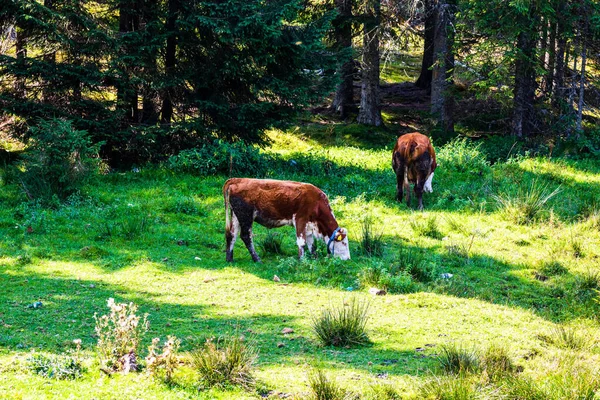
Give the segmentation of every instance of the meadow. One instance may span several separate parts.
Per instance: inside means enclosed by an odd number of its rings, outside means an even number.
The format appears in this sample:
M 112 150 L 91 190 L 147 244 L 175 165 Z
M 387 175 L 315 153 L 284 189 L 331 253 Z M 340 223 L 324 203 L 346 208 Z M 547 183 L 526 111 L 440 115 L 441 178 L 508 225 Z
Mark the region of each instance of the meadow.
M 439 166 L 433 183 L 434 193 L 424 195 L 424 213 L 394 201 L 395 177 L 391 168 L 391 151 L 398 132 L 313 122 L 282 131 L 269 131 L 270 145 L 254 153 L 253 164 L 235 165 L 231 174 L 312 182 L 327 193 L 338 222 L 349 230 L 352 260 L 344 262 L 328 257 L 321 245 L 317 258 L 298 260 L 293 227 L 270 231 L 255 224 L 254 235 L 263 262 L 255 265 L 240 240 L 235 246 L 235 263 L 224 262 L 224 210 L 221 189 L 229 174 L 204 174 L 204 167 L 194 160 L 101 175 L 66 201 L 49 206 L 28 202 L 17 184 L 0 182 L 0 398 L 154 399 L 198 398 L 202 399 L 309 398 L 309 372 L 318 367 L 330 380 L 347 391 L 346 398 L 383 399 L 404 398 L 593 399 L 598 388 L 600 253 L 600 165 L 592 159 L 529 157 L 499 151 L 495 144 L 459 139 L 436 145 Z M 140 315 L 148 314 L 149 331 L 143 336 L 140 359 L 153 338 L 174 335 L 181 340 L 181 363 L 169 385 L 142 372 L 109 376 L 98 367 L 94 316 L 108 313 L 107 299 L 138 304 Z M 189 364 L 189 353 L 209 338 L 241 336 L 257 348 L 256 386 L 248 391 L 237 387 L 199 388 L 197 372 Z M 368 305 L 367 330 L 371 344 L 341 349 L 320 345 L 311 327 L 321 310 L 353 301 Z M 458 355 L 481 354 L 500 347 L 515 366 L 515 373 L 498 381 L 484 368 L 452 374 L 444 370 L 442 361 L 453 348 Z M 81 377 L 69 381 L 39 377 L 25 365 L 32 354 L 78 354 L 86 368 Z M 376 297 L 367 291 L 374 286 L 388 292 Z

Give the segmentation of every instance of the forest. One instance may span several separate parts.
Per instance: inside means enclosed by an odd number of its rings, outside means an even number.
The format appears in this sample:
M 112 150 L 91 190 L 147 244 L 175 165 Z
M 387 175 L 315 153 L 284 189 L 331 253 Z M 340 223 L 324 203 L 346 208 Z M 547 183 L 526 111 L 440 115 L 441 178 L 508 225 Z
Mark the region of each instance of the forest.
M 4 0 L 0 8 L 0 399 L 137 399 L 142 398 L 372 400 L 412 399 L 571 400 L 600 398 L 600 2 L 592 0 L 227 0 Z M 238 239 L 233 263 L 226 242 L 223 184 L 231 177 L 264 178 L 312 183 L 324 192 L 349 245 L 350 260 L 328 255 L 333 236 L 316 243 L 316 253 L 300 257 L 294 228 L 267 229 L 255 223 L 251 235 L 262 262 L 256 264 Z M 391 153 L 399 136 L 417 131 L 429 137 L 438 159 L 432 193 L 423 194 L 424 209 L 398 201 Z

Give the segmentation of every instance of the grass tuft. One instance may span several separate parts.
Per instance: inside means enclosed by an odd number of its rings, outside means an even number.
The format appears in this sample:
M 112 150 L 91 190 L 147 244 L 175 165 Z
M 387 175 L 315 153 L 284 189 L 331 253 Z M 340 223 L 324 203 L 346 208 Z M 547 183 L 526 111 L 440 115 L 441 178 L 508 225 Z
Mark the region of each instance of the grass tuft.
M 437 218 L 434 216 L 428 216 L 430 217 L 424 218 L 413 219 L 410 223 L 413 230 L 416 234 L 420 236 L 424 236 L 439 240 L 444 237 L 443 233 L 439 229 Z
M 216 343 L 210 339 L 206 341 L 203 347 L 195 349 L 191 352 L 192 362 L 193 366 L 200 376 L 203 385 L 208 388 L 215 387 L 223 388 L 229 385 L 239 386 L 245 389 L 249 389 L 253 387 L 255 383 L 253 375 L 253 368 L 257 358 L 257 351 L 253 345 L 248 344 L 240 337 L 235 336 L 221 340 Z
M 390 273 L 393 275 L 398 275 L 402 272 L 406 273 L 414 279 L 420 282 L 428 282 L 434 279 L 435 271 L 433 266 L 427 263 L 422 253 L 419 249 L 402 246 L 399 251 L 398 255 L 390 269 Z
M 552 261 L 545 261 L 540 264 L 539 271 L 542 275 L 549 276 L 555 276 L 564 275 L 568 273 L 568 269 L 562 265 L 559 261 L 554 260 Z
M 600 288 L 600 271 L 593 270 L 589 268 L 587 271 L 581 274 L 576 276 L 576 286 L 579 291 L 584 291 L 595 290 Z
M 521 225 L 533 223 L 541 216 L 542 212 L 546 210 L 547 203 L 562 190 L 558 187 L 551 191 L 548 184 L 544 185 L 540 184 L 534 179 L 528 188 L 524 189 L 521 186 L 516 193 L 507 193 L 494 196 L 502 215 L 507 219 Z
M 433 377 L 420 387 L 418 399 L 437 400 L 467 400 L 484 399 L 485 397 L 475 385 L 472 379 L 468 376 L 463 374 L 448 376 L 437 376 Z
M 313 318 L 312 327 L 314 332 L 322 344 L 327 346 L 348 347 L 362 345 L 366 344 L 370 342 L 366 330 L 366 324 L 368 320 L 368 314 L 369 304 L 353 298 L 349 303 L 336 307 L 331 307 L 324 309 L 318 317 Z
M 65 355 L 46 355 L 38 353 L 34 353 L 26 359 L 26 368 L 30 371 L 36 374 L 47 378 L 61 380 L 69 380 L 76 379 L 82 376 L 84 371 L 84 368 L 77 357 Z
M 547 343 L 563 349 L 578 350 L 591 349 L 594 345 L 595 339 L 589 335 L 582 333 L 573 327 L 567 327 L 559 325 L 550 330 L 547 334 L 542 334 L 538 337 L 543 341 Z
M 375 228 L 375 223 L 372 217 L 368 214 L 363 220 L 361 225 L 362 231 L 361 241 L 360 244 L 362 252 L 366 255 L 370 257 L 382 257 L 384 252 L 383 231 L 377 231 Z
M 478 353 L 473 349 L 468 349 L 460 345 L 453 343 L 449 343 L 441 346 L 440 354 L 437 357 L 440 368 L 445 372 L 451 374 L 459 374 L 472 373 L 479 370 L 480 366 Z
M 259 246 L 260 246 L 265 254 L 269 254 L 280 255 L 283 253 L 283 235 L 277 232 L 268 231 L 266 236 L 259 242 Z
M 498 345 L 492 345 L 486 349 L 481 356 L 480 363 L 482 370 L 484 370 L 488 378 L 493 381 L 497 381 L 511 375 L 516 372 L 516 367 L 506 348 Z
M 311 394 L 309 398 L 312 400 L 344 400 L 349 398 L 347 391 L 339 386 L 337 383 L 329 379 L 321 369 L 314 369 L 309 375 L 308 377 Z

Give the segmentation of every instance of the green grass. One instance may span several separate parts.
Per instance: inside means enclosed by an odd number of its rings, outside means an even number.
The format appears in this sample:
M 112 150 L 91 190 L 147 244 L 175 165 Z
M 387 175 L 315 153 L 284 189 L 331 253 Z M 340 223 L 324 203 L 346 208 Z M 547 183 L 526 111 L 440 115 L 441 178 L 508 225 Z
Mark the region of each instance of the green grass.
M 345 263 L 328 257 L 321 243 L 317 258 L 298 261 L 293 227 L 280 228 L 282 254 L 266 253 L 261 264 L 253 263 L 241 241 L 235 244 L 236 263 L 226 264 L 224 250 L 224 212 L 221 189 L 227 176 L 201 177 L 160 168 L 100 176 L 64 204 L 46 209 L 26 202 L 17 185 L 3 183 L 0 191 L 0 398 L 146 398 L 257 399 L 263 394 L 287 393 L 298 397 L 310 392 L 306 372 L 309 365 L 320 365 L 331 379 L 367 397 L 374 383 L 384 380 L 403 397 L 419 398 L 420 389 L 428 380 L 443 342 L 477 343 L 478 348 L 509 343 L 514 361 L 539 388 L 545 387 L 548 369 L 572 352 L 592 369 L 600 367 L 595 346 L 578 348 L 550 345 L 539 336 L 562 326 L 587 326 L 592 333 L 598 326 L 597 278 L 600 236 L 595 209 L 600 193 L 600 167 L 595 160 L 520 158 L 488 165 L 484 148 L 472 148 L 469 142 L 437 147 L 439 167 L 433 183 L 434 193 L 424 195 L 425 214 L 394 201 L 395 181 L 391 165 L 391 150 L 396 134 L 388 131 L 336 125 L 333 130 L 314 122 L 286 131 L 271 131 L 272 144 L 264 150 L 282 161 L 276 170 L 268 170 L 260 176 L 310 182 L 324 189 L 339 222 L 349 230 L 352 259 Z M 181 339 L 182 364 L 175 372 L 169 386 L 143 373 L 107 376 L 98 369 L 93 313 L 105 314 L 107 298 L 139 305 L 139 315 L 148 314 L 149 331 L 142 339 L 140 361 L 154 337 L 176 336 Z M 233 387 L 198 390 L 200 376 L 192 366 L 190 352 L 210 338 L 226 336 L 238 333 L 255 343 L 258 356 L 253 373 L 257 387 L 248 391 Z M 371 346 L 348 348 L 321 347 L 312 330 L 312 317 L 331 304 L 342 304 L 352 298 L 370 302 L 368 329 Z M 547 215 L 522 226 L 505 220 L 493 197 L 531 186 L 534 181 L 549 188 L 561 186 L 561 192 L 545 205 Z M 73 380 L 52 380 L 30 372 L 23 364 L 30 351 L 58 355 L 74 350 L 73 339 L 82 339 L 83 376 Z M 356 280 L 363 275 L 378 282 L 374 269 L 394 272 L 401 248 L 410 250 L 422 268 L 395 276 L 389 284 L 409 293 L 372 296 Z M 380 226 L 384 249 L 382 257 L 369 257 L 359 252 L 361 224 L 367 211 Z M 467 393 L 481 382 L 448 377 L 449 392 Z M 435 228 L 416 232 L 410 222 L 421 224 L 429 218 L 436 221 Z M 254 230 L 256 243 L 264 243 L 269 231 L 257 225 Z M 466 254 L 446 250 L 451 244 L 464 246 Z M 582 377 L 582 392 L 596 383 Z M 543 272 L 548 279 L 536 279 L 536 272 Z M 452 273 L 452 278 L 440 279 L 442 273 Z M 575 255 L 573 240 L 582 251 Z

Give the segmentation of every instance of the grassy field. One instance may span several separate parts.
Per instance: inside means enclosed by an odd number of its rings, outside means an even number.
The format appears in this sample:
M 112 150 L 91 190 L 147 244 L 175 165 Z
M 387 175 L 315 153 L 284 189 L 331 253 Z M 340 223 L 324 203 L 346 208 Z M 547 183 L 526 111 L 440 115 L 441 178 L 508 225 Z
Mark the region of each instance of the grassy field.
M 594 398 L 599 364 L 597 290 L 600 284 L 600 164 L 591 160 L 510 158 L 489 165 L 484 147 L 460 140 L 437 147 L 439 168 L 434 179 L 434 193 L 424 195 L 425 213 L 395 202 L 395 178 L 391 169 L 391 151 L 396 135 L 392 132 L 313 123 L 270 133 L 271 145 L 263 151 L 275 162 L 257 175 L 315 183 L 327 193 L 339 223 L 349 229 L 352 259 L 346 263 L 326 257 L 322 247 L 318 258 L 298 261 L 292 227 L 278 229 L 284 254 L 265 253 L 264 244 L 271 237 L 266 229 L 256 226 L 254 231 L 263 262 L 254 265 L 240 240 L 235 246 L 236 263 L 226 264 L 224 250 L 224 211 L 221 188 L 228 176 L 197 176 L 164 167 L 103 175 L 63 204 L 48 209 L 27 202 L 17 186 L 1 183 L 0 190 L 0 398 L 156 399 L 169 398 L 232 399 L 308 397 L 308 371 L 320 366 L 328 377 L 361 398 L 538 398 L 513 395 L 510 386 L 489 380 L 481 374 L 452 376 L 440 371 L 440 354 L 452 344 L 479 352 L 494 346 L 504 346 L 518 369 L 521 382 L 533 382 L 529 392 L 552 393 L 564 399 Z M 169 386 L 143 373 L 107 376 L 100 371 L 95 351 L 94 314 L 107 314 L 107 299 L 138 304 L 140 314 L 148 314 L 150 329 L 143 339 L 141 358 L 153 337 L 174 335 L 181 339 L 182 364 Z M 241 334 L 260 351 L 255 373 L 259 385 L 254 389 L 198 389 L 198 375 L 189 363 L 189 352 L 208 338 Z M 369 302 L 368 347 L 338 348 L 320 346 L 310 326 L 324 308 L 353 300 Z M 25 366 L 30 353 L 59 354 L 75 351 L 74 339 L 81 339 L 85 373 L 77 380 L 54 380 L 35 375 Z M 364 219 L 370 219 L 376 236 L 381 235 L 382 253 L 372 257 L 360 249 Z M 481 397 L 445 397 L 430 388 L 473 385 Z M 388 289 L 388 295 L 374 297 L 367 292 L 371 286 Z M 543 204 L 534 200 L 559 188 L 559 193 Z M 397 272 L 407 262 L 420 266 L 412 273 Z M 581 395 L 587 386 L 592 387 L 592 398 Z M 282 334 L 284 328 L 294 329 L 292 334 Z

